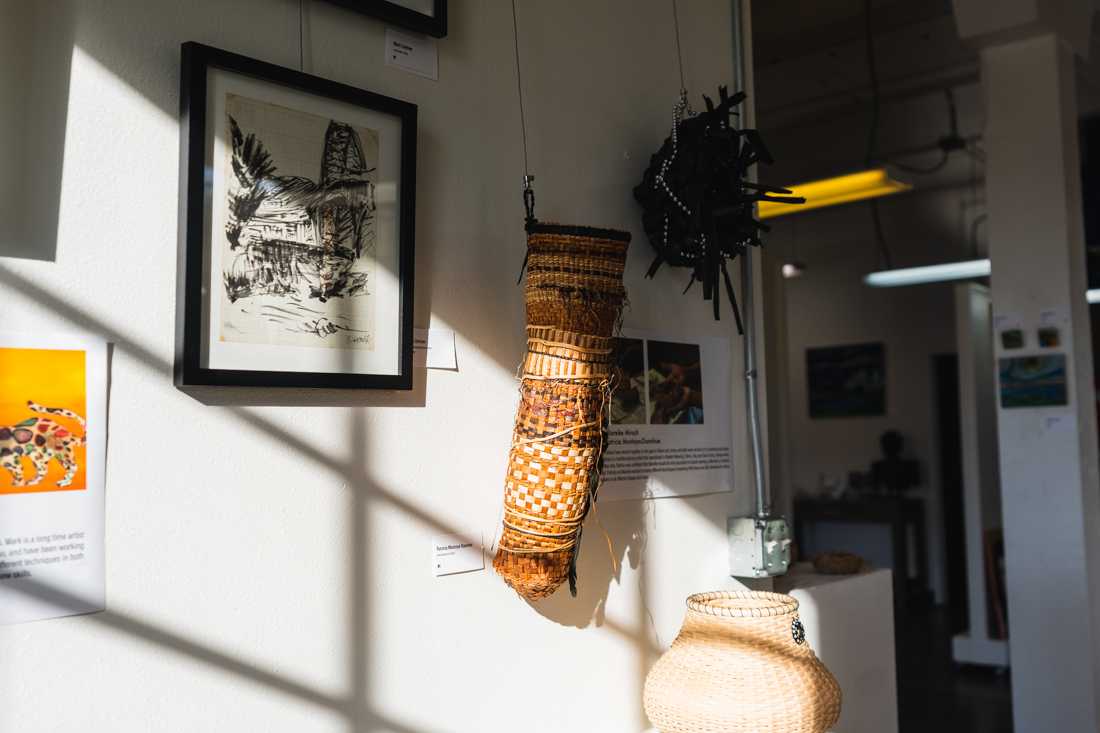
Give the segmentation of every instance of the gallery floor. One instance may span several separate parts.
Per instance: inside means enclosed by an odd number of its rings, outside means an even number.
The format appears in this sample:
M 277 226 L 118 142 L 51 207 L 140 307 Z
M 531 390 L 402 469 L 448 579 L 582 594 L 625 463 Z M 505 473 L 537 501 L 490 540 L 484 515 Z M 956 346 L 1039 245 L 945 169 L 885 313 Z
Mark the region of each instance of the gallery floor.
M 953 663 L 950 652 L 951 634 L 947 609 L 941 608 L 926 612 L 917 612 L 907 620 L 897 619 L 897 654 L 900 733 L 927 733 L 930 729 L 942 733 L 1012 733 L 1012 705 L 1009 673 L 976 666 L 960 666 Z

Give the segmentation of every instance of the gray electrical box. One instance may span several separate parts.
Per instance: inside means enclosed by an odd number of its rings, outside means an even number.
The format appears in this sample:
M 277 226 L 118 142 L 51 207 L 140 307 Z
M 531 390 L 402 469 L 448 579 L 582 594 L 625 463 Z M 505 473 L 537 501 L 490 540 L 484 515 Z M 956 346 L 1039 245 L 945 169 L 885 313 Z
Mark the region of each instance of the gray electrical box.
M 763 517 L 728 517 L 727 524 L 730 558 L 730 573 L 732 577 L 762 578 L 782 575 L 787 572 L 790 564 L 790 530 L 787 521 L 781 517 Z

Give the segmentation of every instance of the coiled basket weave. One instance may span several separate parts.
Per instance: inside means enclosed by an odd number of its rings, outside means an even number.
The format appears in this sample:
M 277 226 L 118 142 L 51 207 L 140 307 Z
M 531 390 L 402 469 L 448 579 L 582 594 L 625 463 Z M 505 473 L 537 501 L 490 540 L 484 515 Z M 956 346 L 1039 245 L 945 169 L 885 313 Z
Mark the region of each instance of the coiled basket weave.
M 514 429 L 505 484 L 503 528 L 493 566 L 509 586 L 529 601 L 548 596 L 570 577 L 583 521 L 595 497 L 606 434 L 606 418 L 611 386 L 612 335 L 618 325 L 626 295 L 622 280 L 630 234 L 619 231 L 533 222 L 529 224 L 526 275 L 527 352 L 521 366 L 520 402 Z
M 687 614 L 680 634 L 648 674 L 644 690 L 644 706 L 649 719 L 663 733 L 823 733 L 836 724 L 841 709 L 841 690 L 834 677 L 810 649 L 797 614 L 798 601 L 784 594 L 752 591 L 721 591 L 692 595 L 687 600 Z

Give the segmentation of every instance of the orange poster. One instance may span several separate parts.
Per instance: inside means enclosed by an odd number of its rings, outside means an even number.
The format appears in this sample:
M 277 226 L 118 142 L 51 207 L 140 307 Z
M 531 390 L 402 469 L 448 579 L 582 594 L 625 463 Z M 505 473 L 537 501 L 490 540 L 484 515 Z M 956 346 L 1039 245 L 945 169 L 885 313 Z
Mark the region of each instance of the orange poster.
M 86 351 L 80 350 L 17 348 L 0 348 L 0 494 L 85 490 L 87 486 L 87 452 L 85 443 L 87 406 L 86 391 Z
M 105 607 L 104 558 L 104 515 L 108 370 L 107 343 L 89 333 L 0 333 L 0 626 L 10 624 L 98 611 Z

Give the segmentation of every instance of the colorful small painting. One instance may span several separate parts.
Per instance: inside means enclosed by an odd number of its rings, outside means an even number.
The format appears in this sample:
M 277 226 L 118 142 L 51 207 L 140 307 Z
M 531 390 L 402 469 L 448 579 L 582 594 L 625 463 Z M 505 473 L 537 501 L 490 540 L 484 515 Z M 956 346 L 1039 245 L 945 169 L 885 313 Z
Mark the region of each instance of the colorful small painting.
M 1064 354 L 1049 355 L 1006 358 L 999 359 L 1000 395 L 1002 408 L 1016 408 L 1058 406 L 1068 405 L 1068 392 L 1066 370 L 1066 358 Z
M 885 348 L 882 343 L 858 344 L 806 349 L 810 418 L 820 418 L 885 415 L 886 406 Z
M 1025 335 L 1023 330 L 1018 328 L 1012 328 L 1002 331 L 1000 335 L 1002 347 L 1006 350 L 1022 349 L 1025 345 Z
M 79 350 L 0 348 L 0 495 L 87 489 L 85 434 L 86 396 L 85 351 Z
M 698 344 L 647 340 L 648 369 L 647 378 L 650 404 L 649 425 L 704 425 L 704 411 L 700 348 Z

